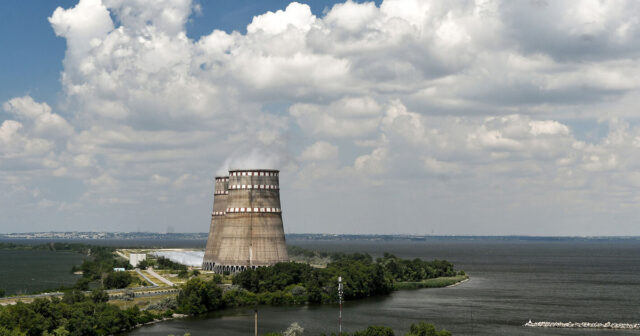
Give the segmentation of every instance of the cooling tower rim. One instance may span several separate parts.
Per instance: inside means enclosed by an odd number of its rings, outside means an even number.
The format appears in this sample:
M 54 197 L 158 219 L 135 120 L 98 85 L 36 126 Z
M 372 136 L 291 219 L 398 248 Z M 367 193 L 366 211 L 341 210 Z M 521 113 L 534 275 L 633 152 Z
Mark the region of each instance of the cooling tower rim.
M 229 173 L 234 172 L 279 172 L 279 170 L 277 169 L 229 169 Z

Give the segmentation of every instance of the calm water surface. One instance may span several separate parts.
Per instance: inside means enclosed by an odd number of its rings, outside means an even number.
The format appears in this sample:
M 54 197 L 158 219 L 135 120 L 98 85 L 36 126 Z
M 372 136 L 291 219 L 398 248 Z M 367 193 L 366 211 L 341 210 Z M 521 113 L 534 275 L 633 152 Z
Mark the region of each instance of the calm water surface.
M 27 293 L 55 289 L 63 285 L 71 285 L 75 283 L 79 277 L 71 273 L 72 266 L 80 264 L 83 260 L 83 255 L 78 253 L 64 252 L 43 251 L 0 250 L 0 288 L 4 289 L 7 295 L 19 293 Z
M 470 274 L 471 280 L 456 287 L 395 292 L 391 296 L 345 303 L 343 317 L 346 331 L 358 330 L 372 324 L 386 325 L 395 329 L 397 335 L 403 335 L 412 322 L 427 321 L 452 331 L 454 335 L 640 335 L 640 331 L 617 331 L 573 329 L 531 329 L 520 326 L 527 321 L 585 321 L 640 322 L 640 242 L 510 242 L 484 241 L 389 242 L 320 242 L 288 241 L 293 245 L 322 250 L 367 252 L 377 256 L 387 251 L 406 258 L 448 259 Z M 253 335 L 253 309 L 237 309 L 214 314 L 206 318 L 194 318 L 164 322 L 135 330 L 128 335 L 162 335 L 190 333 L 194 335 Z M 337 330 L 337 306 L 309 306 L 305 307 L 260 307 L 260 333 L 284 330 L 291 322 L 297 322 L 306 329 L 305 335 L 316 335 Z

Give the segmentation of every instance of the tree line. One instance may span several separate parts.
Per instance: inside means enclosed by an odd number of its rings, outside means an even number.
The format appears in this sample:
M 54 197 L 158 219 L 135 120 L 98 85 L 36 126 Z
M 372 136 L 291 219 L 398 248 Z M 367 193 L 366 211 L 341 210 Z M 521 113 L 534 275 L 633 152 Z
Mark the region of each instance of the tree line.
M 235 275 L 232 280 L 234 286 L 223 291 L 218 285 L 220 278 L 208 281 L 195 278 L 188 281 L 182 288 L 177 300 L 180 311 L 189 314 L 198 314 L 222 308 L 244 306 L 259 304 L 274 305 L 318 303 L 333 303 L 338 301 L 337 290 L 339 275 L 343 280 L 344 300 L 349 300 L 388 294 L 397 288 L 396 283 L 407 281 L 417 281 L 433 278 L 458 275 L 453 264 L 444 260 L 424 261 L 419 259 L 411 260 L 404 260 L 389 254 L 375 260 L 368 254 L 355 253 L 335 255 L 325 268 L 314 268 L 308 264 L 292 262 L 279 263 L 272 266 L 245 270 Z
M 126 309 L 122 309 L 108 302 L 108 294 L 102 290 L 98 289 L 88 295 L 76 290 L 67 291 L 62 298 L 38 298 L 30 303 L 19 302 L 14 305 L 0 306 L 0 336 L 93 336 L 110 335 L 129 330 L 141 324 L 147 323 L 173 314 L 173 312 L 155 313 L 149 310 L 142 311 L 136 306 Z
M 67 291 L 62 299 L 36 299 L 31 303 L 18 303 L 11 306 L 0 307 L 0 336 L 41 335 L 107 335 L 129 330 L 137 325 L 172 315 L 174 311 L 191 315 L 201 314 L 225 308 L 261 304 L 273 305 L 286 304 L 327 303 L 337 302 L 337 277 L 342 276 L 344 287 L 344 298 L 348 300 L 387 294 L 395 290 L 397 282 L 414 281 L 460 274 L 451 263 L 443 260 L 423 261 L 419 259 L 406 260 L 387 254 L 375 260 L 368 254 L 333 254 L 326 268 L 314 268 L 307 264 L 290 262 L 276 264 L 272 266 L 246 270 L 235 275 L 232 280 L 234 286 L 221 288 L 222 277 L 218 275 L 207 281 L 196 276 L 185 283 L 174 302 L 162 307 L 141 311 L 137 306 L 127 309 L 122 309 L 108 303 L 108 295 L 100 288 L 121 287 L 128 283 L 126 272 L 113 272 L 114 267 L 130 268 L 127 262 L 113 256 L 114 248 L 92 246 L 85 251 L 90 257 L 74 269 L 83 271 L 83 276 L 78 282 L 75 289 Z M 355 333 L 351 336 L 393 335 L 385 332 L 384 326 Z M 87 296 L 79 290 L 87 290 L 89 283 L 100 281 L 102 286 Z M 450 334 L 444 333 L 428 334 L 416 333 L 407 335 L 445 336 Z M 162 267 L 172 268 L 177 266 L 161 261 Z

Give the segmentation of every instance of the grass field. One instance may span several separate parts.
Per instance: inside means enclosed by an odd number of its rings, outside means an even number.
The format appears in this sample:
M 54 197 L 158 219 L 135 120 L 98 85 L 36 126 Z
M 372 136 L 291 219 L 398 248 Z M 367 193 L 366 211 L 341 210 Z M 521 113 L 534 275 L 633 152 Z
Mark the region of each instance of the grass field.
M 442 277 L 424 280 L 419 282 L 396 282 L 395 288 L 399 290 L 411 289 L 430 288 L 440 288 L 450 286 L 458 283 L 468 279 L 469 278 L 466 274 L 453 277 Z

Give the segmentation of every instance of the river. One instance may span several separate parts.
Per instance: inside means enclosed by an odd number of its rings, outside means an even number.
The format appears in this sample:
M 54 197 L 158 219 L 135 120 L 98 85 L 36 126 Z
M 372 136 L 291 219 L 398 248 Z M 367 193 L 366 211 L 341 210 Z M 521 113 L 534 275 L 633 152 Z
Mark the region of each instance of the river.
M 603 242 L 575 241 L 507 241 L 489 239 L 471 240 L 458 240 L 415 242 L 337 241 L 288 241 L 294 245 L 321 250 L 368 252 L 377 257 L 386 251 L 405 258 L 448 259 L 469 273 L 471 280 L 451 288 L 400 291 L 384 297 L 348 302 L 344 305 L 343 322 L 345 331 L 354 331 L 373 324 L 390 326 L 401 336 L 412 322 L 426 321 L 460 335 L 640 335 L 640 331 L 589 330 L 571 329 L 536 329 L 521 327 L 527 320 L 541 321 L 640 322 L 640 242 L 623 240 Z M 189 331 L 192 335 L 253 335 L 253 309 L 236 309 L 216 313 L 203 318 L 191 318 L 164 322 L 134 330 L 127 335 L 181 335 Z M 305 330 L 305 335 L 317 335 L 337 331 L 338 306 L 308 306 L 304 307 L 259 307 L 259 334 L 271 331 L 283 331 L 291 322 L 298 322 Z

